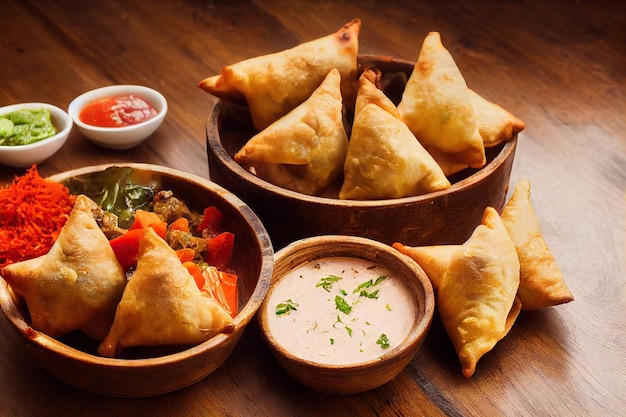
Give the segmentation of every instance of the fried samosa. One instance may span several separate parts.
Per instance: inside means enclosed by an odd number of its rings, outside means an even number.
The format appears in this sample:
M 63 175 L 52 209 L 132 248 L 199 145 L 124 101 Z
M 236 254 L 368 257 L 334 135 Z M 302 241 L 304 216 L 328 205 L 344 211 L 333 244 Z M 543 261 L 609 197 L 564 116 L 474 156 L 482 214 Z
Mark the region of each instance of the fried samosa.
M 396 241 L 392 246 L 399 251 L 413 259 L 424 271 L 428 277 L 435 291 L 437 291 L 440 283 L 448 269 L 453 255 L 462 245 L 438 245 L 413 247 L 404 245 Z
M 515 247 L 495 209 L 486 207 L 481 225 L 477 226 L 468 240 L 452 255 L 449 267 L 439 284 L 437 295 L 438 310 L 444 327 L 452 342 L 458 355 L 464 376 L 469 378 L 474 374 L 478 360 L 489 351 L 507 334 L 520 311 L 521 306 L 516 296 L 520 281 L 520 265 Z
M 341 74 L 343 95 L 347 102 L 353 104 L 356 91 L 357 71 L 358 40 L 361 24 L 360 19 L 355 19 L 345 25 L 335 33 L 307 42 L 277 53 L 255 57 L 224 67 L 221 74 L 204 79 L 199 83 L 199 87 L 217 97 L 237 101 L 246 101 L 249 108 L 254 126 L 259 132 L 306 100 L 319 85 L 331 69 L 336 68 Z
M 403 119 L 397 108 L 390 99 L 386 96 L 381 87 L 382 83 L 382 74 L 379 69 L 366 68 L 359 78 L 359 81 L 357 94 L 354 115 L 356 119 L 361 109 L 365 107 L 368 104 L 373 103 L 385 110 L 398 119 Z
M 530 200 L 530 181 L 521 178 L 516 184 L 512 196 L 503 209 L 501 215 L 502 220 L 516 248 L 520 263 L 520 286 L 518 294 L 522 304 L 522 308 L 526 310 L 539 309 L 572 301 L 574 298 L 554 257 L 541 234 L 540 228 Z
M 170 346 L 196 344 L 203 342 L 220 333 L 228 333 L 234 330 L 233 318 L 209 295 L 199 289 L 194 279 L 183 265 L 172 248 L 151 228 L 146 227 L 139 244 L 137 267 L 127 284 L 120 301 L 109 333 L 99 346 L 98 351 L 102 356 L 112 357 L 120 354 L 124 348 L 135 346 Z
M 327 75 L 323 82 L 306 101 L 250 139 L 246 143 L 234 156 L 235 161 L 264 180 L 287 189 L 310 195 L 319 195 L 336 179 L 341 175 L 348 147 L 348 139 L 343 122 L 343 107 L 339 85 L 341 77 L 338 69 L 333 69 Z
M 127 281 L 124 271 L 120 265 L 106 237 L 97 224 L 92 214 L 92 210 L 98 208 L 97 204 L 84 195 L 78 195 L 74 206 L 58 238 L 47 254 L 36 258 L 6 266 L 2 271 L 2 275 L 15 292 L 25 299 L 32 321 L 32 327 L 52 337 L 56 337 L 78 330 L 97 340 L 102 340 L 106 335 L 113 321 L 117 304 L 120 300 Z
M 413 133 L 441 167 L 446 175 L 450 175 L 468 167 L 481 168 L 486 164 L 485 149 L 479 130 L 469 88 L 449 51 L 442 45 L 439 32 L 430 32 L 425 39 L 412 73 L 408 80 L 398 107 L 404 121 Z
M 364 72 L 360 79 L 360 86 L 357 98 L 356 112 L 344 166 L 344 180 L 339 195 L 339 199 L 349 199 L 366 200 L 407 197 L 450 188 L 450 183 L 439 166 L 400 119 L 393 103 L 371 81 L 372 73 Z
M 503 142 L 509 141 L 525 128 L 525 123 L 521 120 L 500 106 L 484 98 L 474 91 L 470 89 L 471 95 L 471 101 L 476 117 L 480 134 L 482 138 L 485 147 L 493 147 Z

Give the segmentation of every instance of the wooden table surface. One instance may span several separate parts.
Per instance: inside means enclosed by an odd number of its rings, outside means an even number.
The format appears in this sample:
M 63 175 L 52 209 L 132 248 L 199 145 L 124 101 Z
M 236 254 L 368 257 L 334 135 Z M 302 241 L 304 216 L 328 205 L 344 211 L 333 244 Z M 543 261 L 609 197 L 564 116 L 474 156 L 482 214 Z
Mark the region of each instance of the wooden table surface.
M 127 151 L 106 150 L 93 145 L 75 130 L 59 153 L 38 167 L 42 176 L 93 164 L 134 161 L 159 164 L 208 177 L 204 124 L 214 98 L 197 87 L 198 81 L 241 59 L 279 51 L 333 32 L 354 17 L 361 17 L 360 52 L 415 60 L 427 31 L 438 30 L 470 87 L 522 118 L 528 127 L 520 136 L 511 182 L 524 177 L 532 182 L 532 200 L 545 237 L 576 298 L 572 303 L 539 311 L 522 312 L 510 334 L 479 362 L 476 374 L 470 380 L 463 377 L 454 350 L 437 319 L 419 354 L 394 381 L 366 394 L 345 397 L 319 394 L 294 383 L 278 366 L 263 343 L 254 324 L 247 328 L 243 338 L 223 367 L 204 380 L 184 390 L 149 399 L 108 398 L 77 390 L 55 380 L 30 360 L 5 318 L 0 319 L 0 416 L 59 416 L 206 416 L 423 415 L 480 416 L 617 416 L 626 413 L 625 191 L 626 187 L 626 8 L 620 1 L 477 1 L 471 2 L 351 1 L 111 1 L 105 2 L 4 0 L 0 9 L 0 105 L 39 100 L 65 108 L 74 97 L 89 89 L 111 84 L 143 84 L 160 90 L 169 102 L 169 114 L 159 130 L 141 146 Z M 0 166 L 0 185 L 25 171 Z

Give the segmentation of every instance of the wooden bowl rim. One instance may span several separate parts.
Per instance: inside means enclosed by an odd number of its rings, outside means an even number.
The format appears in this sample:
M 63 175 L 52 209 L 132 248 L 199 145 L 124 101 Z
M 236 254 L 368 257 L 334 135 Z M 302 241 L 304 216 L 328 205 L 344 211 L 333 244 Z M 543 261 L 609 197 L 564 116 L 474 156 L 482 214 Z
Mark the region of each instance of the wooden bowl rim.
M 414 325 L 402 342 L 391 350 L 378 357 L 365 361 L 348 364 L 327 364 L 301 358 L 284 349 L 275 339 L 268 330 L 267 321 L 268 308 L 266 304 L 270 294 L 278 282 L 283 279 L 285 275 L 278 277 L 274 274 L 266 298 L 259 311 L 259 322 L 261 332 L 267 344 L 285 360 L 319 370 L 338 370 L 347 371 L 375 367 L 386 361 L 392 361 L 407 352 L 418 347 L 419 343 L 429 330 L 433 319 L 435 304 L 434 290 L 431 283 L 423 269 L 412 259 L 388 245 L 368 238 L 344 235 L 323 235 L 300 239 L 279 250 L 275 255 L 275 265 L 279 265 L 283 261 L 295 256 L 305 248 L 314 248 L 317 252 L 316 256 L 307 258 L 298 263 L 293 265 L 293 269 L 307 262 L 327 256 L 351 256 L 372 261 L 373 260 L 349 253 L 348 248 L 363 246 L 367 246 L 375 252 L 384 254 L 385 259 L 393 258 L 399 262 L 395 265 L 400 265 L 417 278 L 411 282 L 407 282 L 413 301 L 417 299 L 416 290 L 423 289 L 423 313 L 414 320 Z
M 50 336 L 31 328 L 18 309 L 8 284 L 0 274 L 0 303 L 3 313 L 23 337 L 27 338 L 34 346 L 49 350 L 54 354 L 94 365 L 112 368 L 149 367 L 178 362 L 191 357 L 198 356 L 228 342 L 232 338 L 238 337 L 238 333 L 242 331 L 254 316 L 261 305 L 268 291 L 273 270 L 273 248 L 268 234 L 263 225 L 256 215 L 245 203 L 232 193 L 214 182 L 192 174 L 162 166 L 143 163 L 112 163 L 85 167 L 63 172 L 47 177 L 54 181 L 59 181 L 76 176 L 105 170 L 110 167 L 129 167 L 135 169 L 152 171 L 181 178 L 199 185 L 219 195 L 238 210 L 249 222 L 254 231 L 262 251 L 261 257 L 262 261 L 258 280 L 250 297 L 242 309 L 234 318 L 235 328 L 233 332 L 229 334 L 221 333 L 206 341 L 182 351 L 156 357 L 132 359 L 116 358 L 109 358 L 90 354 L 65 344 Z

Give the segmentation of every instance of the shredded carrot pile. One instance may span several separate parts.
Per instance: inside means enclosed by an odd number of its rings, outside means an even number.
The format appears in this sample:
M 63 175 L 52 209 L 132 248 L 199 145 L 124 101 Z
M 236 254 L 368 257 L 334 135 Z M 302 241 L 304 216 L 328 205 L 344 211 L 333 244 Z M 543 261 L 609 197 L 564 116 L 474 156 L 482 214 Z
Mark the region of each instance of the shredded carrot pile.
M 47 253 L 55 242 L 61 230 L 68 218 L 75 201 L 75 196 L 69 194 L 69 190 L 62 184 L 42 178 L 39 174 L 34 164 L 22 177 L 16 176 L 11 184 L 0 189 L 0 268 L 12 263 L 37 257 Z

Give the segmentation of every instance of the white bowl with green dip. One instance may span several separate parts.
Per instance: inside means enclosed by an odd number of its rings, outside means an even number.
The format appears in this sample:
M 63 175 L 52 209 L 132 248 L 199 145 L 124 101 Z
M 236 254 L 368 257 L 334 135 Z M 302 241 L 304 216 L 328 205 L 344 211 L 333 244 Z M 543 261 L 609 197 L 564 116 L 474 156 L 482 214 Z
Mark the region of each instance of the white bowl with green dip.
M 22 168 L 41 163 L 56 153 L 65 144 L 74 122 L 65 111 L 51 104 L 34 102 L 16 104 L 0 107 L 0 164 L 16 168 Z

